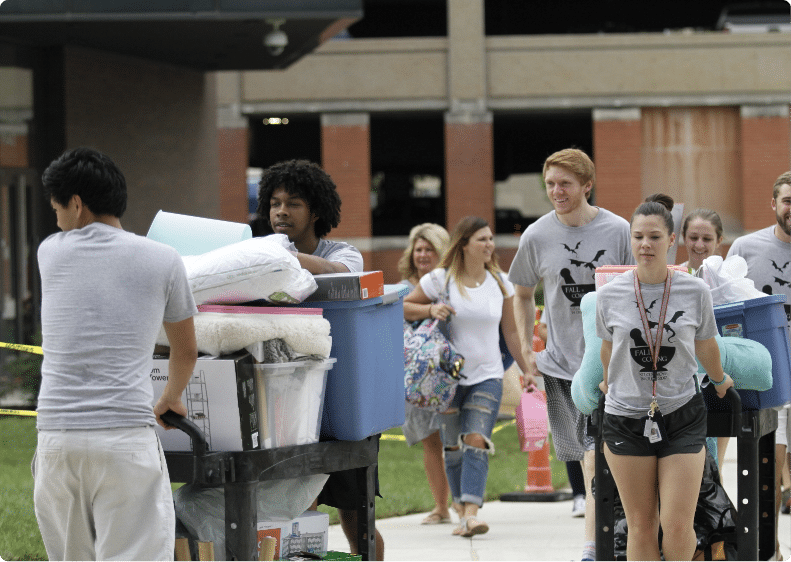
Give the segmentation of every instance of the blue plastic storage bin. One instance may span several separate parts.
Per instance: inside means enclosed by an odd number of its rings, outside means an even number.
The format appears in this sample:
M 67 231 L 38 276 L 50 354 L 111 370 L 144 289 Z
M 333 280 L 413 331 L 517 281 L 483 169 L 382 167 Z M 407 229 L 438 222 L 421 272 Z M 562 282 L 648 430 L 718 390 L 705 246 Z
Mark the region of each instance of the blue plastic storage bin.
M 714 311 L 719 332 L 723 336 L 743 337 L 759 342 L 769 350 L 772 360 L 773 387 L 767 391 L 739 390 L 744 409 L 763 409 L 780 406 L 791 402 L 791 352 L 789 348 L 788 322 L 784 307 L 786 295 L 767 295 L 769 296 L 715 306 Z
M 328 374 L 320 436 L 325 439 L 357 441 L 403 424 L 405 419 L 403 330 L 403 298 L 408 292 L 405 285 L 385 285 L 384 296 L 358 301 L 310 301 L 302 305 L 323 309 L 323 314 L 331 326 L 332 347 L 330 356 L 338 360 Z

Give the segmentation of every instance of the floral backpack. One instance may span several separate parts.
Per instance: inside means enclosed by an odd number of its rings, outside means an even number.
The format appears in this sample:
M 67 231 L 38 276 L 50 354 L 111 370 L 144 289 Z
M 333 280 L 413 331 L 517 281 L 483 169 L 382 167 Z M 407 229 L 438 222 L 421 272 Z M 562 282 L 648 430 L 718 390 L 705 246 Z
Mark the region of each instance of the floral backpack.
M 464 376 L 461 372 L 464 362 L 464 357 L 458 353 L 440 329 L 440 321 L 436 319 L 426 319 L 413 323 L 405 322 L 404 331 L 405 393 L 405 400 L 416 407 L 442 412 L 448 409 L 455 393 L 460 378 Z M 448 299 L 447 282 L 440 293 L 439 302 L 444 302 Z M 432 274 L 432 279 L 437 283 L 436 279 Z

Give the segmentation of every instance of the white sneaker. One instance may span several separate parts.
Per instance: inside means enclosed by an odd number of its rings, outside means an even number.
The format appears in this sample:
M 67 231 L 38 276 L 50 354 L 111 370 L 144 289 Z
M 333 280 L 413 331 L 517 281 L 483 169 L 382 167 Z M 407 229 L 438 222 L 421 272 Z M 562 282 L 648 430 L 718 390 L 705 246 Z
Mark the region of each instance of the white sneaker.
M 584 495 L 578 495 L 573 497 L 572 517 L 577 518 L 584 517 L 586 510 L 586 499 Z

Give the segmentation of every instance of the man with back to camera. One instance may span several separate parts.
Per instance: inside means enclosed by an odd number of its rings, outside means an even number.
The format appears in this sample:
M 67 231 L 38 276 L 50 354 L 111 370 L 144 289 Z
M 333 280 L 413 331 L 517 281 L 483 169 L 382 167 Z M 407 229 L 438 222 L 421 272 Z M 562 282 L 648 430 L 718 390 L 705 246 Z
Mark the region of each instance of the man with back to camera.
M 576 149 L 564 149 L 549 156 L 544 163 L 543 175 L 548 197 L 554 209 L 529 226 L 522 235 L 509 272 L 509 280 L 514 283 L 516 292 L 514 303 L 523 349 L 532 350 L 532 338 L 535 315 L 535 288 L 543 280 L 544 312 L 549 318 L 546 349 L 536 354 L 529 350 L 531 372 L 525 374 L 525 383 L 537 376 L 543 376 L 548 405 L 548 412 L 557 458 L 562 461 L 582 461 L 588 498 L 592 498 L 590 487 L 595 467 L 594 439 L 586 435 L 586 418 L 576 407 L 571 398 L 571 380 L 579 368 L 584 352 L 582 319 L 579 303 L 585 293 L 595 290 L 594 268 L 607 264 L 631 264 L 630 228 L 627 221 L 604 209 L 590 205 L 589 200 L 595 181 L 595 165 L 583 151 Z M 585 513 L 585 542 L 582 560 L 595 560 L 595 513 L 593 501 L 587 501 Z
M 746 277 L 753 281 L 756 288 L 768 294 L 785 294 L 787 299 L 784 306 L 790 329 L 791 326 L 791 170 L 780 175 L 774 183 L 771 207 L 776 217 L 776 224 L 737 238 L 730 247 L 727 256 L 740 255 L 747 261 L 748 271 Z M 778 427 L 775 433 L 776 441 L 775 485 L 776 505 L 776 517 L 779 517 L 781 498 L 781 479 L 789 441 L 791 441 L 791 428 L 788 423 L 788 409 L 781 406 L 778 410 Z M 779 549 L 779 541 L 776 540 L 777 559 L 781 560 Z
M 62 153 L 45 171 L 41 180 L 62 231 L 43 240 L 37 254 L 42 282 L 42 380 L 38 403 L 38 442 L 33 463 L 35 511 L 49 560 L 172 560 L 174 555 L 175 517 L 167 465 L 153 425 L 157 423 L 169 429 L 159 416 L 168 410 L 187 415 L 180 397 L 190 378 L 198 356 L 192 315 L 197 312 L 181 257 L 173 248 L 123 230 L 120 219 L 127 205 L 126 180 L 119 169 L 107 156 L 84 147 Z M 163 324 L 170 343 L 169 380 L 155 407 L 150 377 L 155 341 Z
M 268 217 L 272 232 L 286 234 L 297 250 L 297 257 L 302 267 L 314 274 L 354 272 L 363 272 L 363 257 L 354 246 L 340 241 L 330 241 L 322 238 L 339 225 L 341 201 L 335 184 L 328 174 L 317 165 L 305 160 L 291 160 L 278 163 L 264 170 L 259 185 L 257 213 L 261 217 Z M 357 485 L 356 469 L 332 472 L 316 502 L 310 508 L 315 510 L 318 503 L 338 508 L 342 529 L 349 542 L 352 555 L 357 553 L 357 498 L 365 493 Z M 376 560 L 383 560 L 384 543 L 380 533 L 376 530 Z M 376 486 L 378 496 L 378 472 Z

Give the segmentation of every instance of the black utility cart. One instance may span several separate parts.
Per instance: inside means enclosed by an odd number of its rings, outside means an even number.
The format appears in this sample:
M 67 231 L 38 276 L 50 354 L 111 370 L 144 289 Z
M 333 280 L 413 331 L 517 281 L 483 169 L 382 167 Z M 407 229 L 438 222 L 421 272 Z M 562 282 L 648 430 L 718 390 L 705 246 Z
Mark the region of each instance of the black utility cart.
M 366 490 L 365 497 L 358 497 L 358 551 L 363 560 L 371 560 L 375 554 L 375 533 L 368 531 L 374 528 L 375 516 L 374 498 L 375 494 L 375 471 L 378 460 L 378 436 L 369 437 L 360 441 L 329 441 L 312 444 L 239 452 L 206 452 L 206 441 L 200 429 L 190 421 L 172 412 L 162 415 L 165 422 L 189 434 L 192 441 L 193 452 L 164 452 L 171 481 L 197 484 L 209 487 L 224 486 L 226 560 L 257 560 L 257 530 L 256 485 L 259 481 L 291 478 L 356 469 L 360 488 Z

